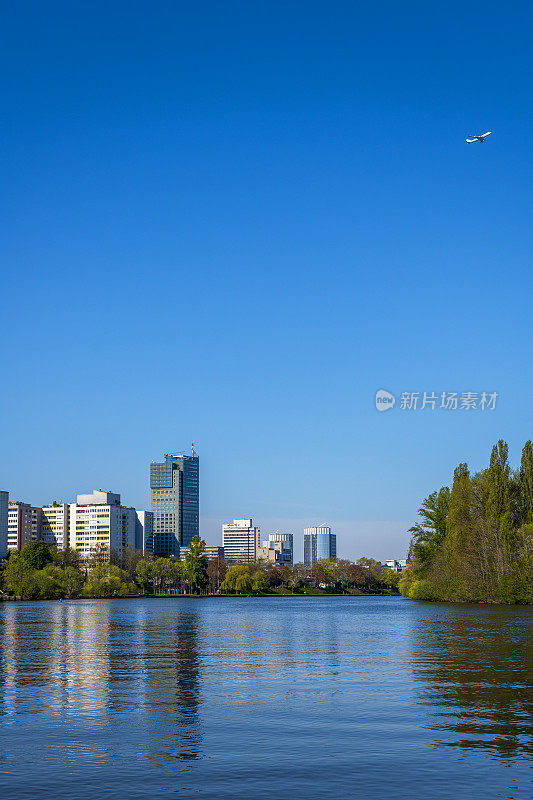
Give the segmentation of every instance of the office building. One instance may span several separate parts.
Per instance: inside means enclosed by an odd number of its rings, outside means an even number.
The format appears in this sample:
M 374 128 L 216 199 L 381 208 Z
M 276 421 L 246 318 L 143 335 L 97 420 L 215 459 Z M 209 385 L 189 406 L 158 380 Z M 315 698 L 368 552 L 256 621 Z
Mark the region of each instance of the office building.
M 293 566 L 293 534 L 283 533 L 276 532 L 268 535 L 268 540 L 263 542 L 263 546 L 258 549 L 258 559 L 263 559 L 273 563 L 279 566 Z
M 205 553 L 209 561 L 217 559 L 224 560 L 224 548 L 220 546 L 205 546 Z
M 252 519 L 245 518 L 243 519 L 234 519 L 233 523 L 223 524 L 222 528 L 223 538 L 223 546 L 225 558 L 228 561 L 253 562 L 257 560 L 257 554 L 259 546 L 259 539 L 260 529 L 253 526 Z
M 153 552 L 153 514 L 149 511 L 136 511 L 135 548 L 143 552 Z
M 20 551 L 29 541 L 34 541 L 40 538 L 42 509 L 22 502 L 15 502 L 8 505 L 8 550 L 16 550 Z
M 331 560 L 336 558 L 336 536 L 332 534 L 329 526 L 323 525 L 315 527 L 311 527 L 304 529 L 304 564 L 309 567 L 314 565 L 318 560 Z
M 111 553 L 121 554 L 126 548 L 135 548 L 136 522 L 136 512 L 134 508 L 125 507 L 121 505 L 120 494 L 95 490 L 90 494 L 83 494 L 77 495 L 77 502 L 70 504 L 70 544 L 71 548 L 78 550 L 84 559 L 90 559 L 99 548 L 103 553 L 103 560 L 109 560 Z
M 0 559 L 5 558 L 8 550 L 8 517 L 9 495 L 8 491 L 0 491 Z
M 65 503 L 55 503 L 42 507 L 41 524 L 41 533 L 40 538 L 50 546 L 56 546 L 59 550 L 63 550 L 67 548 L 69 544 L 69 504 Z
M 179 557 L 180 547 L 187 547 L 194 536 L 199 535 L 199 459 L 193 450 L 190 456 L 183 454 L 165 454 L 163 462 L 152 462 L 150 469 L 151 505 L 153 517 L 154 552 L 159 555 Z

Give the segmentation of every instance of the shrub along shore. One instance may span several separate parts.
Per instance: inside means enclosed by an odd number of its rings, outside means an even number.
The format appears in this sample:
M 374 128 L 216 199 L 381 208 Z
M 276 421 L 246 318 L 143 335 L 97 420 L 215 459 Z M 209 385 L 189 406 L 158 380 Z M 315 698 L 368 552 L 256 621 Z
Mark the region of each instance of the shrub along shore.
M 82 561 L 76 550 L 57 550 L 40 541 L 29 542 L 20 553 L 12 551 L 0 566 L 0 598 L 5 599 L 25 599 L 96 598 L 154 596 L 260 596 L 397 594 L 398 574 L 372 559 L 362 558 L 356 563 L 345 560 L 319 561 L 310 569 L 301 564 L 279 567 L 263 562 L 227 565 L 222 559 L 208 560 L 205 554 L 205 542 L 196 536 L 184 560 L 156 557 L 133 550 L 128 550 L 119 555 L 101 547 L 97 548 L 88 562 Z
M 429 495 L 419 508 L 420 521 L 409 530 L 412 536 L 408 561 L 410 565 L 399 582 L 400 593 L 411 599 L 484 603 L 533 604 L 533 445 L 528 440 L 523 448 L 520 466 L 514 470 L 508 463 L 508 445 L 501 439 L 492 449 L 488 468 L 472 474 L 465 462 L 455 469 L 451 489 L 445 486 Z

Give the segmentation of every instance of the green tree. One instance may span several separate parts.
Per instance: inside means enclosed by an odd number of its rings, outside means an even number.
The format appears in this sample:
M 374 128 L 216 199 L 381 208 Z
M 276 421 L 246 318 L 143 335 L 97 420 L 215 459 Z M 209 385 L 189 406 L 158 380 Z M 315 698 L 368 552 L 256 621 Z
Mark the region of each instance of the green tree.
M 259 569 L 251 575 L 252 581 L 252 590 L 255 592 L 265 592 L 269 587 L 269 583 L 264 573 Z
M 335 562 L 324 559 L 318 561 L 312 566 L 311 573 L 317 584 L 318 583 L 331 584 L 335 583 L 337 576 L 337 566 Z
M 199 536 L 195 536 L 191 541 L 184 563 L 184 574 L 187 585 L 190 592 L 195 593 L 205 588 L 208 582 L 207 567 L 208 563 L 208 559 L 205 553 L 205 542 Z
M 36 570 L 40 570 L 53 561 L 52 553 L 48 545 L 42 541 L 36 540 L 28 543 L 23 547 L 20 554 L 23 561 L 30 567 Z
M 228 569 L 226 576 L 221 587 L 224 592 L 250 593 L 252 584 L 250 573 L 250 569 L 248 565 L 234 565 Z
M 152 562 L 145 559 L 142 559 L 137 562 L 135 574 L 137 583 L 140 585 L 143 590 L 143 595 L 145 592 L 147 587 L 152 580 L 153 575 Z

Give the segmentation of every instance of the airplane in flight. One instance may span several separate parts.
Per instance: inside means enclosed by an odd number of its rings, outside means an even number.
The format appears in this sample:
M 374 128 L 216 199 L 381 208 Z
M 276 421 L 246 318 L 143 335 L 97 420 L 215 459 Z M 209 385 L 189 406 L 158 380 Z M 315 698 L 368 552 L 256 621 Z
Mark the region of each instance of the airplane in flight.
M 466 142 L 468 143 L 481 142 L 481 143 L 485 141 L 486 137 L 488 137 L 493 132 L 489 131 L 481 135 L 471 136 L 470 136 L 466 138 Z

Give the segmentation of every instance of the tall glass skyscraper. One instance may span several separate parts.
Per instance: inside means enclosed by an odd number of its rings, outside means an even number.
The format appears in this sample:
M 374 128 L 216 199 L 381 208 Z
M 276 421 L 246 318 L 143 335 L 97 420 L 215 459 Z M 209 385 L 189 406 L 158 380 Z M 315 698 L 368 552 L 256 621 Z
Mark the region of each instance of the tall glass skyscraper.
M 332 534 L 329 526 L 323 525 L 316 527 L 312 527 L 304 529 L 304 564 L 307 566 L 313 566 L 316 561 L 323 560 L 330 560 L 336 558 L 336 536 Z
M 163 462 L 152 462 L 150 466 L 151 507 L 153 515 L 153 542 L 154 554 L 179 557 L 180 546 L 185 547 L 189 546 L 193 537 L 199 534 L 199 458 L 193 451 L 192 455 L 178 454 L 165 454 Z

